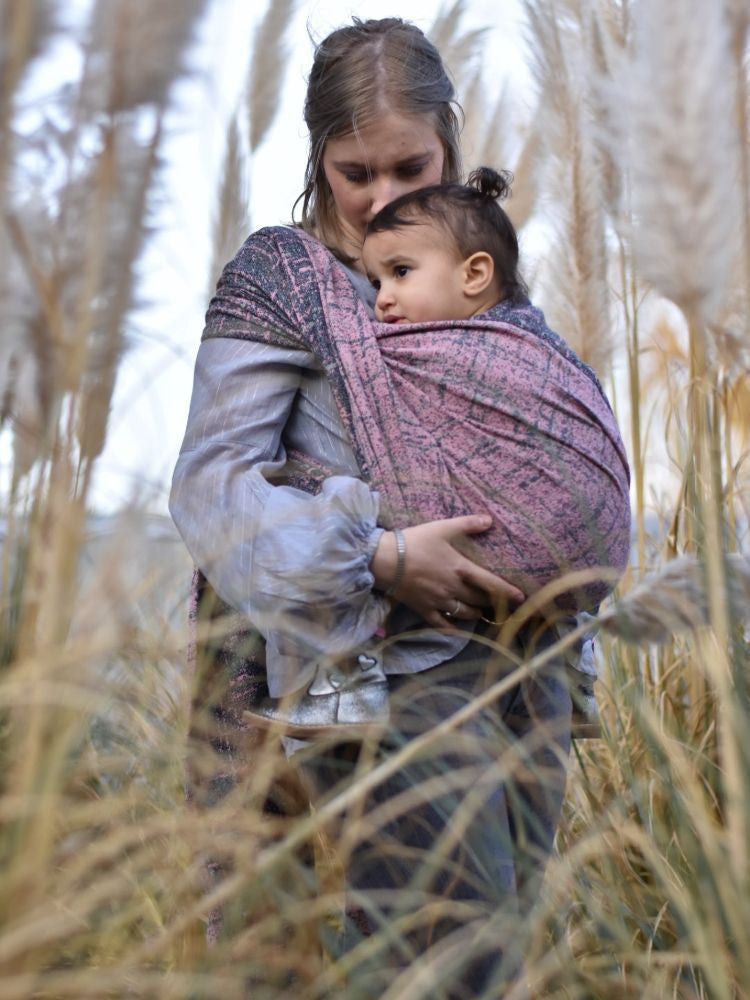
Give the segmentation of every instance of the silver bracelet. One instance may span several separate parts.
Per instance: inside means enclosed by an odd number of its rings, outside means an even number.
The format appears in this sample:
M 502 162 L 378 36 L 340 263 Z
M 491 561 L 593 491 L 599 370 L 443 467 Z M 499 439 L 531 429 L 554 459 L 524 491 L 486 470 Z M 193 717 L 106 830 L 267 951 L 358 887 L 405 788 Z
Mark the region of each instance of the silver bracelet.
M 385 592 L 385 596 L 392 597 L 400 586 L 403 580 L 405 570 L 406 550 L 406 546 L 405 537 L 402 530 L 394 527 L 393 532 L 396 544 L 397 556 L 397 560 L 395 572 L 392 582 Z

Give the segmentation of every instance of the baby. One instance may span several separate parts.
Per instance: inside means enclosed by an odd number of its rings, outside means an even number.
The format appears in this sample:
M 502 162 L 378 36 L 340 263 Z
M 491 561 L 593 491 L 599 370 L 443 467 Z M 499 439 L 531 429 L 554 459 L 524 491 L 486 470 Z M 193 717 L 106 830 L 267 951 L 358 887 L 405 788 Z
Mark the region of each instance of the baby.
M 368 226 L 361 257 L 368 277 L 376 292 L 375 319 L 384 324 L 419 324 L 474 319 L 524 328 L 532 341 L 512 340 L 505 347 L 516 385 L 504 376 L 490 376 L 491 396 L 508 399 L 532 426 L 538 419 L 546 428 L 549 411 L 534 410 L 534 393 L 540 388 L 525 379 L 523 366 L 535 349 L 530 344 L 542 341 L 569 364 L 585 368 L 560 338 L 546 327 L 542 314 L 530 304 L 526 287 L 518 272 L 519 247 L 515 228 L 497 201 L 509 192 L 508 176 L 485 166 L 471 173 L 467 184 L 436 185 L 407 193 L 382 209 Z M 346 666 L 321 667 L 309 688 L 283 704 L 270 698 L 251 714 L 281 725 L 293 736 L 327 730 L 327 719 L 356 731 L 387 720 L 387 682 L 375 650 Z M 514 538 L 524 557 L 533 550 L 524 541 L 525 522 L 533 523 L 535 506 L 550 511 L 545 531 L 554 538 L 565 535 L 577 499 L 575 483 L 569 478 L 572 468 L 585 479 L 593 478 L 578 455 L 581 443 L 563 436 L 564 443 L 543 470 L 548 480 L 525 472 L 515 520 L 522 526 Z M 595 417 L 588 423 L 590 437 L 585 444 L 604 471 L 597 490 L 618 494 L 613 510 L 627 510 L 627 467 L 616 441 L 608 452 L 600 441 L 616 438 L 616 427 Z M 580 735 L 594 735 L 596 714 L 589 669 L 584 673 L 574 672 L 572 692 L 579 711 L 575 717 Z M 433 359 L 443 368 L 449 355 L 455 364 L 461 364 L 447 346 L 432 352 L 417 330 L 414 336 L 422 369 Z M 620 523 L 611 565 L 624 565 L 629 525 Z M 518 420 L 513 417 L 502 447 L 512 459 Z M 564 496 L 553 510 L 547 497 L 550 489 Z M 486 465 L 488 478 L 499 468 L 497 455 Z M 523 457 L 529 445 L 522 438 L 519 448 Z M 512 523 L 515 512 L 509 507 L 506 522 Z M 597 381 L 589 369 L 585 382 Z M 587 531 L 585 517 L 577 530 Z M 546 390 L 547 372 L 539 385 Z M 554 396 L 550 408 L 555 414 L 557 406 Z
M 369 225 L 362 251 L 362 258 L 368 277 L 376 291 L 375 315 L 377 320 L 387 323 L 417 322 L 467 319 L 485 312 L 502 300 L 514 303 L 526 302 L 527 290 L 518 273 L 519 248 L 515 230 L 507 215 L 497 202 L 510 191 L 507 176 L 487 167 L 481 167 L 470 175 L 467 185 L 452 184 L 423 188 L 400 197 L 383 208 Z

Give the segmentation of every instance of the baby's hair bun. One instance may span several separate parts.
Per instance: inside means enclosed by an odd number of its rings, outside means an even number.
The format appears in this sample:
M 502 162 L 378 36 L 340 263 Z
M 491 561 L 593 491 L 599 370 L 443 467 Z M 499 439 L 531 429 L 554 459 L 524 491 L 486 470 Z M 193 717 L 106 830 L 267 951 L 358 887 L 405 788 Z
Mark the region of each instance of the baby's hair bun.
M 482 166 L 473 171 L 468 177 L 467 186 L 473 188 L 483 197 L 493 201 L 505 199 L 510 193 L 513 176 L 510 171 L 497 171 L 490 167 Z

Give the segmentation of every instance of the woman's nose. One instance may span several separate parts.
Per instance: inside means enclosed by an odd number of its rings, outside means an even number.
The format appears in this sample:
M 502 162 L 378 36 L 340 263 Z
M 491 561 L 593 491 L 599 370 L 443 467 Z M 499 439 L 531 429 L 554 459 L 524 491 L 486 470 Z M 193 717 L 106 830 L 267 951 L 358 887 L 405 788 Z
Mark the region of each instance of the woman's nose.
M 406 191 L 406 186 L 400 183 L 397 179 L 391 178 L 382 178 L 373 186 L 371 205 L 371 217 L 373 217 L 384 207 L 400 195 Z

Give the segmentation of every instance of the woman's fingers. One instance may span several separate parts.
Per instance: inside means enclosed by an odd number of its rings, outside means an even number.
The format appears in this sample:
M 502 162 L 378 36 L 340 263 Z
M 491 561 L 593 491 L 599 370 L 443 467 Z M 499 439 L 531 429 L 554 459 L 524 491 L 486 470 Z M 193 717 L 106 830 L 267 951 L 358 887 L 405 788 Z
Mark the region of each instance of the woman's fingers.
M 461 573 L 466 590 L 455 595 L 467 603 L 479 607 L 484 606 L 487 597 L 498 597 L 513 603 L 521 603 L 525 598 L 524 592 L 510 582 L 475 563 L 471 558 L 465 557 L 466 570 Z M 454 539 L 464 535 L 478 534 L 490 529 L 493 520 L 487 515 L 465 515 L 446 520 L 442 522 L 446 531 L 446 536 Z
M 423 613 L 423 617 L 426 623 L 438 629 L 444 630 L 455 631 L 456 627 L 449 618 L 447 618 L 438 610 L 428 611 Z
M 486 593 L 491 599 L 498 598 L 517 604 L 521 603 L 525 598 L 525 594 L 516 586 L 503 578 L 482 567 L 466 558 L 466 562 L 461 571 L 461 576 L 465 582 Z
M 492 524 L 492 518 L 488 515 L 465 515 L 443 520 L 439 522 L 433 522 L 443 526 L 446 537 L 456 537 L 462 535 L 467 535 L 480 533 L 489 529 Z
M 481 617 L 482 613 L 481 609 L 486 602 L 486 596 L 484 602 L 479 605 L 473 605 L 460 600 L 456 598 L 451 601 L 449 606 L 442 610 L 443 616 L 451 620 L 475 620 Z
M 460 620 L 475 620 L 482 617 L 484 609 L 501 601 L 516 604 L 525 598 L 517 587 L 474 562 L 471 557 L 461 551 L 460 539 L 486 531 L 491 525 L 491 517 L 479 514 L 429 522 L 403 529 L 405 548 L 395 596 L 421 615 L 427 623 L 437 628 L 452 629 L 460 626 Z M 399 560 L 393 532 L 385 532 L 380 539 L 371 563 L 371 570 L 380 589 L 387 589 L 397 577 Z
M 459 575 L 455 586 L 452 591 L 456 599 L 465 605 L 476 609 L 486 607 L 491 600 L 490 594 L 485 588 L 472 585 Z M 460 574 L 461 570 L 459 565 L 458 573 Z

